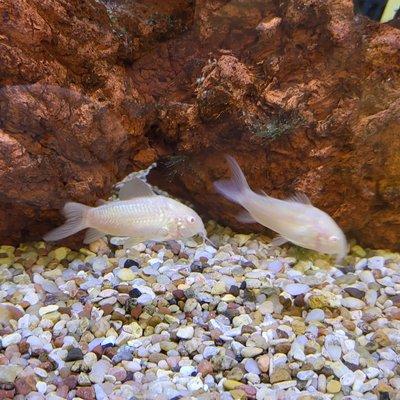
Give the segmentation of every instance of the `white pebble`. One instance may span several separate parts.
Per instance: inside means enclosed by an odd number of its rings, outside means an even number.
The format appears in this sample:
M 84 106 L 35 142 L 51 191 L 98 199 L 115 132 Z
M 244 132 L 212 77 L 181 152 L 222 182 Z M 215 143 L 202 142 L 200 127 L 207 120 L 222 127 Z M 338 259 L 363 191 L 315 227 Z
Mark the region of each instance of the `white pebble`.
M 365 303 L 363 301 L 353 297 L 345 297 L 347 298 L 343 298 L 341 301 L 342 306 L 351 309 L 361 310 L 365 307 Z
M 295 283 L 291 283 L 293 284 L 289 284 L 284 287 L 284 291 L 285 291 L 290 294 L 290 295 L 295 296 L 309 292 L 311 288 L 307 285 L 305 284 Z
M 308 313 L 306 317 L 305 322 L 318 321 L 323 321 L 325 318 L 325 312 L 321 309 L 313 309 Z
M 186 326 L 184 327 L 180 327 L 177 331 L 177 335 L 179 338 L 186 339 L 190 339 L 192 338 L 194 334 L 194 330 L 193 326 Z
M 18 332 L 14 332 L 14 333 L 7 335 L 1 338 L 1 343 L 4 348 L 5 348 L 11 345 L 17 344 L 21 341 L 22 337 Z
M 42 316 L 46 315 L 46 314 L 54 312 L 58 310 L 59 308 L 59 306 L 57 305 L 47 305 L 49 306 L 41 307 L 39 310 L 39 315 Z

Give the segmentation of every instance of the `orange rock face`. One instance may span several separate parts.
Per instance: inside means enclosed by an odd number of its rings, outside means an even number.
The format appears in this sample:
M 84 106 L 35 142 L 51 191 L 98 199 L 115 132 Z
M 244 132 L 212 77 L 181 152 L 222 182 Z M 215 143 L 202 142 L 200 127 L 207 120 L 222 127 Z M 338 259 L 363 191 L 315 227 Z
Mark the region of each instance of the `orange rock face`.
M 257 226 L 240 226 L 234 217 L 239 208 L 214 193 L 212 182 L 229 174 L 222 154 L 229 153 L 238 159 L 252 187 L 283 199 L 297 190 L 304 191 L 317 206 L 330 213 L 349 235 L 372 247 L 400 248 L 397 238 L 400 226 L 400 30 L 353 15 L 352 1 L 280 1 L 172 0 L 167 2 L 115 0 L 6 0 L 0 3 L 0 236 L 2 243 L 37 238 L 60 220 L 58 210 L 67 199 L 91 204 L 108 194 L 113 184 L 127 173 L 160 161 L 151 179 L 164 189 L 192 201 L 203 215 L 242 230 L 261 229 Z

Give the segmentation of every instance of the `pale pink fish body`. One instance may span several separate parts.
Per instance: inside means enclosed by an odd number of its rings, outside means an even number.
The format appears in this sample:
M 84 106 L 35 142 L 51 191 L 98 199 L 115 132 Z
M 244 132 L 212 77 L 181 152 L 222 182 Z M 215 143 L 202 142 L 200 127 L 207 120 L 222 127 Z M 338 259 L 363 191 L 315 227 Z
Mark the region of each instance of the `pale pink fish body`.
M 247 210 L 247 214 L 243 214 L 237 218 L 243 222 L 257 222 L 278 233 L 279 237 L 274 240 L 273 244 L 280 245 L 288 241 L 305 248 L 328 254 L 336 254 L 338 262 L 344 258 L 348 251 L 346 237 L 334 220 L 325 212 L 313 206 L 307 197 L 303 194 L 298 194 L 287 200 L 279 200 L 266 195 L 258 194 L 251 190 L 237 162 L 231 157 L 227 157 L 233 176 L 232 181 L 221 181 L 215 182 L 216 189 L 227 198 L 241 205 Z
M 44 236 L 45 241 L 52 241 L 59 240 L 89 227 L 84 242 L 90 243 L 106 234 L 131 238 L 124 245 L 128 247 L 147 240 L 162 241 L 187 238 L 199 234 L 206 238 L 206 232 L 202 220 L 194 210 L 175 200 L 164 196 L 154 194 L 149 185 L 139 179 L 135 178 L 124 185 L 119 194 L 121 201 L 109 202 L 97 207 L 91 207 L 76 203 L 67 203 L 64 208 L 64 214 L 67 219 L 65 224 Z

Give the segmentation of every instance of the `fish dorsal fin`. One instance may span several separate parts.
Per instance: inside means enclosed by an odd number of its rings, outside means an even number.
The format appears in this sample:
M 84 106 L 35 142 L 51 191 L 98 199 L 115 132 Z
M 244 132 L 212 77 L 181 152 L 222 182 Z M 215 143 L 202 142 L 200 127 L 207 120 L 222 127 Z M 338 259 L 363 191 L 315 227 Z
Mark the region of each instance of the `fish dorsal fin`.
M 155 194 L 152 190 L 150 186 L 139 178 L 134 178 L 123 185 L 119 191 L 119 196 L 120 200 L 127 200 L 138 197 L 144 197 L 155 196 Z
M 302 192 L 297 192 L 286 200 L 307 205 L 311 205 L 312 204 L 310 200 L 307 196 L 307 195 Z

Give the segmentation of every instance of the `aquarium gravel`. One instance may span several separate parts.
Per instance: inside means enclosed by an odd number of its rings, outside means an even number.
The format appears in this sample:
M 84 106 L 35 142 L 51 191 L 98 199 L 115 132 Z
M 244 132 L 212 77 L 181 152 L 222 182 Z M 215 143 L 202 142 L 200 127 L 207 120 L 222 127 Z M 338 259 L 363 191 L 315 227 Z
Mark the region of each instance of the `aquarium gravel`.
M 116 245 L 118 238 L 99 240 L 77 252 L 65 247 L 51 247 L 42 242 L 17 247 L 5 246 L 0 247 L 0 292 L 4 327 L 1 332 L 0 379 L 0 398 L 37 400 L 46 399 L 225 399 L 372 399 L 376 400 L 393 398 L 400 387 L 399 369 L 400 327 L 400 255 L 382 251 L 369 252 L 354 244 L 343 266 L 335 266 L 326 257 L 292 247 L 271 249 L 265 236 L 236 234 L 209 221 L 207 231 L 216 248 L 196 241 L 138 244 L 127 253 Z

